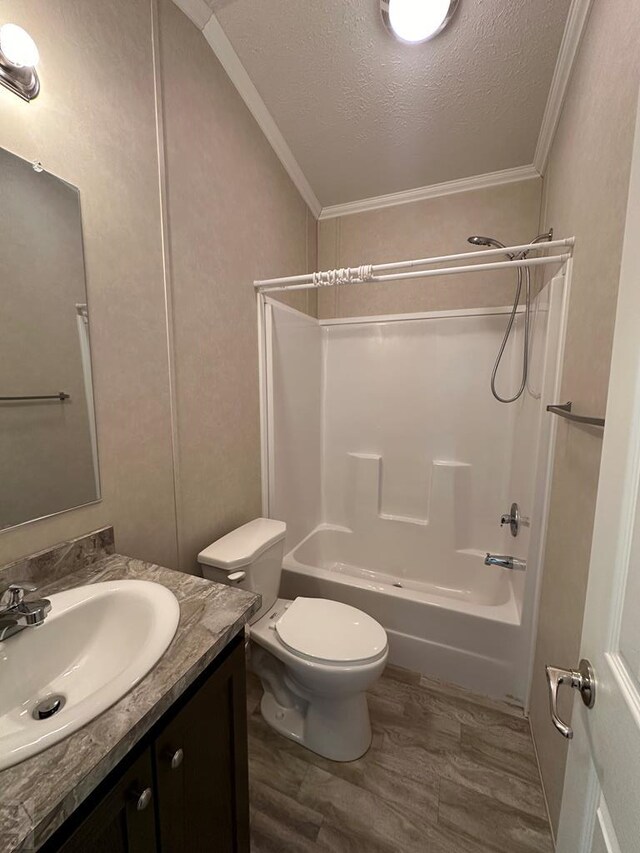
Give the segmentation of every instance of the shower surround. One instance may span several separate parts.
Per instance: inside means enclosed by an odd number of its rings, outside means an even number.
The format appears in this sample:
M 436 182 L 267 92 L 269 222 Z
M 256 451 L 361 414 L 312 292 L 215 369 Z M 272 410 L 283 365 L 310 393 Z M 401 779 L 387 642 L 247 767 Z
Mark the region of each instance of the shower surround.
M 479 309 L 319 321 L 270 300 L 266 301 L 263 413 L 264 513 L 287 522 L 288 534 L 281 595 L 321 596 L 340 600 L 367 611 L 387 628 L 393 663 L 497 697 L 526 704 L 547 499 L 549 464 L 554 424 L 543 406 L 556 401 L 565 299 L 564 277 L 558 276 L 535 298 L 530 377 L 525 395 L 516 403 L 504 406 L 493 399 L 489 389 L 490 373 L 511 308 Z M 518 385 L 521 366 L 523 316 L 519 315 L 498 384 L 503 393 Z M 510 554 L 528 562 L 526 573 L 483 565 L 486 551 Z M 525 522 L 517 539 L 498 523 L 513 501 L 517 501 Z

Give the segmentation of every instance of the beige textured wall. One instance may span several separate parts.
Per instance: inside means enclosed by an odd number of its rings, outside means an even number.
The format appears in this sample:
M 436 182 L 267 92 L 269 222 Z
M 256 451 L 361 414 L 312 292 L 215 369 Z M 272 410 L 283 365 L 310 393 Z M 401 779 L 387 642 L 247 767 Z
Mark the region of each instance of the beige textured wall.
M 173 301 L 179 452 L 180 562 L 183 569 L 197 569 L 196 553 L 220 535 L 261 513 L 258 381 L 258 354 L 254 278 L 305 272 L 313 250 L 315 225 L 304 203 L 201 34 L 170 0 L 160 0 L 160 33 Z M 307 295 L 302 293 L 295 307 L 306 309 Z
M 25 401 L 0 403 L 0 528 L 96 500 L 91 441 L 76 306 L 86 301 L 79 198 L 75 189 L 44 171 L 36 173 L 31 164 L 0 149 L 0 210 L 9 211 L 0 228 L 0 254 L 3 283 L 0 317 L 0 392 L 1 396 L 50 395 L 62 390 L 71 395 L 67 401 Z
M 553 225 L 557 235 L 573 235 L 577 237 L 561 398 L 573 400 L 577 411 L 600 415 L 605 409 L 618 284 L 640 66 L 640 23 L 636 5 L 628 0 L 595 0 L 567 97 L 544 182 L 544 225 Z M 531 718 L 553 824 L 557 827 L 564 775 L 567 744 L 551 725 L 543 665 L 575 666 L 578 660 L 600 460 L 602 432 L 559 421 L 546 556 L 543 581 L 532 693 Z M 564 712 L 568 717 L 573 697 L 565 697 Z
M 180 355 L 176 362 L 180 477 L 178 496 L 180 531 L 176 522 L 169 361 L 163 249 L 154 80 L 152 16 L 155 0 L 4 0 L 1 19 L 16 21 L 30 32 L 40 47 L 42 94 L 29 105 L 0 87 L 0 146 L 28 160 L 41 159 L 46 169 L 79 187 L 82 201 L 103 502 L 0 533 L 0 564 L 111 522 L 116 526 L 116 545 L 122 552 L 174 567 L 180 564 L 177 541 L 181 531 L 183 566 L 191 570 L 198 546 L 259 511 L 259 471 L 256 319 L 252 278 L 306 270 L 315 253 L 315 222 L 203 39 L 186 17 L 167 2 L 162 2 L 165 103 L 171 273 L 167 283 L 175 283 L 173 335 Z M 297 306 L 314 313 L 314 295 L 298 297 Z
M 150 6 L 148 0 L 112 0 L 108 4 L 83 0 L 3 0 L 2 19 L 22 24 L 33 36 L 40 50 L 41 95 L 29 105 L 2 87 L 0 91 L 0 145 L 25 159 L 42 161 L 46 169 L 77 186 L 81 193 L 93 354 L 98 437 L 104 500 L 100 504 L 0 533 L 0 563 L 112 522 L 115 526 L 118 547 L 126 553 L 173 565 L 177 562 L 171 445 L 156 142 Z
M 526 181 L 462 193 L 321 221 L 319 225 L 319 267 L 323 269 L 473 251 L 473 247 L 467 243 L 467 236 L 475 234 L 492 236 L 509 245 L 527 242 L 537 234 L 541 197 L 541 179 Z M 499 272 L 456 276 L 364 286 L 325 288 L 319 291 L 319 316 L 325 318 L 502 305 L 513 301 L 514 273 Z
M 313 317 L 318 317 L 318 294 L 316 288 L 289 293 L 271 293 L 270 297 Z M 304 269 L 299 269 L 300 272 L 312 272 L 318 270 L 318 222 L 307 207 L 307 221 L 305 258 L 306 262 Z M 279 277 L 280 273 L 272 273 L 271 268 L 258 270 L 259 278 L 268 278 Z M 299 239 L 299 229 L 297 226 L 294 232 L 295 240 Z M 282 272 L 282 275 L 294 275 L 299 273 L 288 271 Z

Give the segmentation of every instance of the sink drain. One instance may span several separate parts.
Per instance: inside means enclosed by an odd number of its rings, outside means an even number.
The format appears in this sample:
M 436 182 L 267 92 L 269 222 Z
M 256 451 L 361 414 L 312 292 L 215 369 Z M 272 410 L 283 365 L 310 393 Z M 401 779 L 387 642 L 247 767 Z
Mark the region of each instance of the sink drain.
M 33 718 L 37 720 L 45 720 L 56 714 L 64 705 L 66 701 L 65 695 L 59 694 L 54 694 L 39 701 L 34 708 L 32 714 Z

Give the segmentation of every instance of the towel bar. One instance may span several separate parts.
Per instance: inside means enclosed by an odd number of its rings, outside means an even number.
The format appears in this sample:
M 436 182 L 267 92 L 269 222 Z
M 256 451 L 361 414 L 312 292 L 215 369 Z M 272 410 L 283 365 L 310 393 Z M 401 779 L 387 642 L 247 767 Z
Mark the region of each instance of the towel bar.
M 45 395 L 23 396 L 4 396 L 0 397 L 0 401 L 10 401 L 33 400 L 58 400 L 62 402 L 70 398 L 70 395 L 61 391 L 54 395 Z
M 578 415 L 572 412 L 572 402 L 570 401 L 564 404 L 555 404 L 546 406 L 547 411 L 574 422 L 601 427 L 605 427 L 605 419 L 603 418 Z

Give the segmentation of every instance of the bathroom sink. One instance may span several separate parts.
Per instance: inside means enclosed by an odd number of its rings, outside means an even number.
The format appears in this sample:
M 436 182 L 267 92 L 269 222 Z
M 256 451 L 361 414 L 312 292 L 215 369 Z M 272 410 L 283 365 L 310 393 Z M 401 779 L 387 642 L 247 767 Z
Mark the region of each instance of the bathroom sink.
M 0 643 L 0 770 L 40 752 L 66 737 L 96 717 L 120 699 L 140 681 L 158 661 L 173 639 L 179 620 L 179 603 L 171 592 L 160 584 L 137 580 L 122 580 L 83 586 L 49 596 L 51 610 L 43 625 L 28 628 Z

